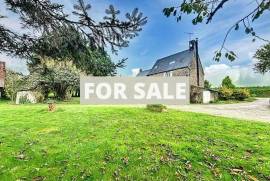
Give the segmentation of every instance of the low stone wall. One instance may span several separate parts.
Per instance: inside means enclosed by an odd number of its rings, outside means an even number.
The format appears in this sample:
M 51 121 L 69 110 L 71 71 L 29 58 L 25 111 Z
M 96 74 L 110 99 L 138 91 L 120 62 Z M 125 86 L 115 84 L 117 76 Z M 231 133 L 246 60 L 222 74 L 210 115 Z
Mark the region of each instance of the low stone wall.
M 219 99 L 219 93 L 216 91 L 210 90 L 211 96 L 211 101 L 214 101 Z
M 32 91 L 21 91 L 17 93 L 16 98 L 16 104 L 20 104 L 24 103 L 20 101 L 23 99 L 27 99 L 27 102 L 35 104 L 36 102 L 37 104 L 37 101 L 35 95 Z
M 190 102 L 193 103 L 203 103 L 203 94 L 204 88 L 191 85 L 190 90 Z

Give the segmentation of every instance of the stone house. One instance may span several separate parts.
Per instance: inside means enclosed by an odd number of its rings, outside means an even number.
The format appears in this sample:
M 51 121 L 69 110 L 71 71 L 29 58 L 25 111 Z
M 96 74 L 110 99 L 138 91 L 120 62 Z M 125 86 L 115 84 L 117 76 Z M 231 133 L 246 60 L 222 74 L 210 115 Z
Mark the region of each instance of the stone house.
M 198 49 L 198 41 L 197 39 L 189 42 L 189 49 L 183 51 L 157 60 L 151 69 L 147 70 L 140 70 L 137 76 L 164 76 L 168 77 L 177 76 L 185 76 L 189 77 L 190 87 L 191 102 L 201 103 L 202 101 L 203 92 L 204 86 L 204 72 L 202 64 L 199 56 Z
M 2 96 L 4 88 L 5 82 L 6 71 L 5 66 L 5 62 L 0 62 L 0 98 Z

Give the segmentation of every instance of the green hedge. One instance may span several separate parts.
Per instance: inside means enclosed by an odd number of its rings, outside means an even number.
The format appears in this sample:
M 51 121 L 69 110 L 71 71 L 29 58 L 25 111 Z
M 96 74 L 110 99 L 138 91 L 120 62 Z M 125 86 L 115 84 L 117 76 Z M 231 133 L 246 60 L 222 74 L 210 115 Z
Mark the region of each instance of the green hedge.
M 248 98 L 250 97 L 250 93 L 249 89 L 243 88 L 235 88 L 235 89 L 224 87 L 220 87 L 219 90 L 219 99 L 222 100 L 234 100 L 243 101 Z
M 270 97 L 270 86 L 266 86 L 262 87 L 244 87 L 249 90 L 250 90 L 251 96 L 256 97 Z

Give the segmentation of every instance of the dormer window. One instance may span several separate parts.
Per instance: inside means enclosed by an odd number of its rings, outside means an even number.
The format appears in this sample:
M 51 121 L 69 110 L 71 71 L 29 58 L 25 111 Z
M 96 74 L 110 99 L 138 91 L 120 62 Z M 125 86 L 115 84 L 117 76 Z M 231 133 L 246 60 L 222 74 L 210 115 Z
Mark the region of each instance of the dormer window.
M 170 65 L 175 63 L 175 61 L 172 61 L 169 63 Z

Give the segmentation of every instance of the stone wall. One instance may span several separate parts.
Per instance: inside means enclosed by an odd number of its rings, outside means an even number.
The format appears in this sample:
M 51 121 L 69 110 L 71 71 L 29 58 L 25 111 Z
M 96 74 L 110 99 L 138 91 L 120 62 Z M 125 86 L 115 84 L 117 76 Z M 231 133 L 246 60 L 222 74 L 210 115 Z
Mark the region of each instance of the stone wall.
M 199 71 L 199 81 L 200 87 L 204 87 L 204 72 L 202 68 L 200 68 Z
M 192 63 L 190 67 L 190 85 L 202 87 L 204 87 L 204 74 L 202 69 L 200 65 L 199 66 L 199 84 L 198 86 L 197 79 L 197 64 L 196 66 L 197 62 L 195 57 L 194 56 Z
M 190 74 L 190 72 L 188 68 L 181 68 L 183 69 L 178 69 L 173 71 L 173 76 L 189 76 Z
M 196 65 L 196 61 L 195 57 L 194 57 L 190 67 L 190 85 L 197 86 L 197 72 Z
M 29 103 L 37 103 L 37 100 L 35 96 L 34 92 L 30 91 L 21 91 L 17 93 L 16 100 L 16 104 L 21 104 L 23 103 L 19 101 L 21 101 L 21 98 L 26 98 Z
M 191 66 L 188 68 L 177 69 L 172 71 L 171 70 L 172 74 L 173 77 L 182 76 L 187 76 L 189 77 L 190 85 L 190 101 L 193 103 L 202 103 L 203 101 L 204 80 L 204 74 L 201 65 L 199 65 L 199 87 L 197 84 L 197 62 L 195 57 L 194 55 L 193 60 Z M 164 76 L 164 72 L 162 73 L 151 75 L 152 76 Z
M 218 100 L 219 96 L 219 92 L 217 91 L 209 90 L 210 92 L 211 97 L 211 101 L 213 101 Z
M 190 102 L 193 103 L 202 103 L 203 101 L 203 94 L 204 88 L 196 86 L 191 85 L 190 88 Z
M 181 69 L 177 69 L 172 71 L 172 76 L 189 76 L 189 69 L 187 68 L 183 68 Z M 159 76 L 163 76 L 162 77 L 164 76 L 164 72 L 162 73 L 160 73 L 152 75 L 150 76 L 157 76 L 155 77 Z

